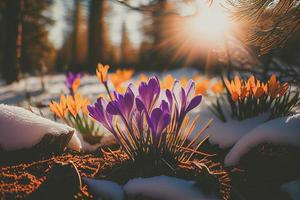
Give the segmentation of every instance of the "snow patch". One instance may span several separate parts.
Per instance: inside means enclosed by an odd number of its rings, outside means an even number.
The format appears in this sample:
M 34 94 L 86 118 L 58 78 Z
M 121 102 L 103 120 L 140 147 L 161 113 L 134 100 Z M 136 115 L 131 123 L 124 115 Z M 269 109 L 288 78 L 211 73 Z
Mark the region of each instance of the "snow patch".
M 274 119 L 267 122 L 257 127 L 249 132 L 236 143 L 230 151 L 225 158 L 225 165 L 230 166 L 237 164 L 242 156 L 246 153 L 252 148 L 261 143 L 266 142 L 276 144 L 286 144 L 300 147 L 300 114 L 289 117 L 283 117 Z
M 79 151 L 81 148 L 81 144 L 79 139 L 76 134 L 74 129 L 66 125 L 58 123 L 42 117 L 31 112 L 23 108 L 19 107 L 0 104 L 0 128 L 1 126 L 0 135 L 0 147 L 4 150 L 10 151 L 25 148 L 29 148 L 41 141 L 45 134 L 51 134 L 55 135 L 66 134 L 70 132 L 74 131 L 74 134 L 70 141 L 68 145 L 69 148 Z
M 230 116 L 229 111 L 225 111 L 226 123 L 222 121 L 213 114 L 209 109 L 207 103 L 209 103 L 209 99 L 206 97 L 204 97 L 202 104 L 200 107 L 200 115 L 199 121 L 191 135 L 193 137 L 203 128 L 210 119 L 213 119 L 213 121 L 208 129 L 204 133 L 200 140 L 209 135 L 209 140 L 211 144 L 215 144 L 222 148 L 227 148 L 232 146 L 249 131 L 253 129 L 267 120 L 267 114 L 263 114 L 256 117 L 251 118 L 240 121 L 232 119 Z M 198 109 L 197 111 L 191 114 L 191 119 L 193 119 L 199 111 Z M 226 106 L 222 106 L 223 108 Z
M 118 200 L 122 200 L 124 197 L 124 192 L 121 186 L 116 183 L 112 182 L 113 181 L 101 180 L 91 179 L 87 178 L 83 178 L 84 182 L 86 183 L 93 193 L 98 200 L 103 199 Z
M 124 190 L 126 194 L 133 197 L 136 196 L 141 195 L 144 197 L 149 197 L 154 199 L 167 200 L 216 200 L 216 197 L 207 197 L 202 194 L 194 185 L 195 182 L 172 177 L 162 176 L 155 176 L 157 177 L 143 178 L 136 178 L 131 180 L 124 186 Z
M 287 192 L 292 199 L 293 200 L 299 200 L 300 198 L 300 179 L 290 182 L 287 183 L 282 185 L 280 189 L 281 189 L 281 191 Z

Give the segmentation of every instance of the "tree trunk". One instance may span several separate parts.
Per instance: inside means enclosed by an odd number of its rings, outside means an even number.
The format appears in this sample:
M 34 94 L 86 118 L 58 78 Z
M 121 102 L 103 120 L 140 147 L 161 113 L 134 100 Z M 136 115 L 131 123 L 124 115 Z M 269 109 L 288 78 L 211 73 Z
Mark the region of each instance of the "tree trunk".
M 79 20 L 80 13 L 79 15 L 80 10 L 80 6 L 81 0 L 74 0 L 75 9 L 74 10 L 74 16 L 73 27 L 72 44 L 71 55 L 72 60 L 71 63 L 71 67 L 73 71 L 79 71 L 78 54 L 78 37 L 79 33 L 80 19 Z
M 19 74 L 20 70 L 18 62 L 18 58 L 20 53 L 18 49 L 20 45 L 20 39 L 22 32 L 20 28 L 19 27 L 19 23 L 21 23 L 21 5 L 22 1 L 20 0 L 6 0 L 5 6 L 6 5 L 4 16 L 5 29 L 5 33 L 3 61 L 3 69 L 2 67 L 3 73 L 3 78 L 7 81 L 5 82 L 10 83 L 19 79 Z
M 88 71 L 90 72 L 94 72 L 97 64 L 99 62 L 104 62 L 103 47 L 104 43 L 103 39 L 104 29 L 104 12 L 105 0 L 91 0 L 90 5 L 89 29 L 88 40 L 88 64 L 89 62 Z

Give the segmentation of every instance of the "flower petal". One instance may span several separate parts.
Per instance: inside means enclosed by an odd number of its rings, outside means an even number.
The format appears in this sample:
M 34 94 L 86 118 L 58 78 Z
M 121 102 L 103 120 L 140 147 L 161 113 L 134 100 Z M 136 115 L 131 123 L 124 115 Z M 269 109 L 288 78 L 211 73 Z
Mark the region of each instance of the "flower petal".
M 196 107 L 201 103 L 202 97 L 200 94 L 199 96 L 195 96 L 191 101 L 188 106 L 186 110 L 186 112 L 188 112 L 195 108 Z

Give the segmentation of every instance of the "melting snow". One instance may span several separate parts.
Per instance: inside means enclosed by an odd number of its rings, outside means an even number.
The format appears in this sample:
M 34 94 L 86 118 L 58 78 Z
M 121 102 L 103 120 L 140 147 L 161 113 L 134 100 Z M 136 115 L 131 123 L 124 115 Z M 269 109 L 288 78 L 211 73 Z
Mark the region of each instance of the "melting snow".
M 29 148 L 40 142 L 45 134 L 51 134 L 55 135 L 66 134 L 75 130 L 69 126 L 55 122 L 37 115 L 23 108 L 19 107 L 0 104 L 0 128 L 1 126 L 0 135 L 0 147 L 5 150 L 16 150 L 24 148 Z M 77 151 L 81 149 L 81 144 L 75 132 L 68 145 L 69 149 L 70 148 Z
M 98 200 L 103 199 L 118 200 L 122 200 L 124 197 L 124 192 L 121 186 L 116 183 L 112 182 L 113 181 L 101 180 L 91 179 L 87 178 L 83 178 L 84 182 L 85 182 Z
M 124 191 L 129 195 L 134 197 L 135 196 L 141 195 L 144 197 L 149 197 L 154 199 L 167 200 L 216 200 L 216 197 L 206 197 L 194 186 L 194 182 L 172 177 L 162 176 L 155 176 L 157 177 L 143 178 L 136 178 L 129 181 L 124 187 Z
M 230 166 L 234 165 L 238 163 L 240 158 L 252 148 L 261 143 L 266 142 L 276 144 L 287 144 L 296 146 L 300 147 L 300 114 L 289 117 L 284 117 L 271 120 L 257 127 L 251 131 L 245 134 L 245 136 L 240 139 L 233 147 L 228 154 L 225 159 L 225 165 Z
M 281 186 L 281 190 L 288 193 L 289 195 L 292 199 L 293 200 L 299 200 L 300 198 L 300 179 L 296 180 L 295 181 L 289 182 Z
M 213 121 L 208 129 L 204 133 L 204 135 L 199 138 L 203 138 L 208 135 L 210 143 L 218 145 L 221 148 L 225 148 L 233 146 L 233 145 L 249 131 L 261 124 L 267 120 L 267 115 L 261 115 L 257 117 L 251 118 L 241 121 L 231 119 L 230 115 L 227 110 L 225 113 L 227 121 L 224 122 L 217 118 L 209 109 L 207 103 L 209 103 L 209 99 L 204 98 L 200 106 L 200 116 L 199 121 L 196 126 L 193 132 L 192 131 L 192 136 L 195 136 L 206 124 L 211 118 Z M 191 117 L 195 117 L 196 113 L 191 113 Z

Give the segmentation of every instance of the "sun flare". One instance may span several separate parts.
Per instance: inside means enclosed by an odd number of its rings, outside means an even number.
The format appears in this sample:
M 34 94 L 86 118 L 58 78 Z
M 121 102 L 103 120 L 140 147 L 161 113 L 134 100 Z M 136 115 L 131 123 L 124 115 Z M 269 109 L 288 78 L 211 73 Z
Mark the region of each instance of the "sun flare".
M 218 4 L 208 5 L 201 4 L 197 12 L 188 16 L 180 16 L 182 17 L 175 16 L 170 20 L 171 22 L 168 27 L 168 31 L 165 32 L 165 36 L 164 41 L 160 46 L 170 48 L 176 49 L 176 54 L 173 54 L 173 59 L 176 60 L 186 57 L 185 58 L 186 63 L 189 63 L 200 56 L 207 56 L 207 51 L 219 48 L 223 48 L 228 35 L 230 35 L 233 28 L 233 24 L 224 8 Z
M 229 31 L 230 27 L 229 19 L 228 18 L 224 11 L 223 12 L 220 8 L 214 7 L 212 8 L 208 8 L 204 10 L 203 11 L 203 12 L 193 17 L 190 21 L 189 27 L 186 28 L 192 28 L 191 32 L 194 32 L 199 37 L 198 33 L 207 38 L 214 39 L 216 38 L 214 37 L 222 37 L 225 32 Z

